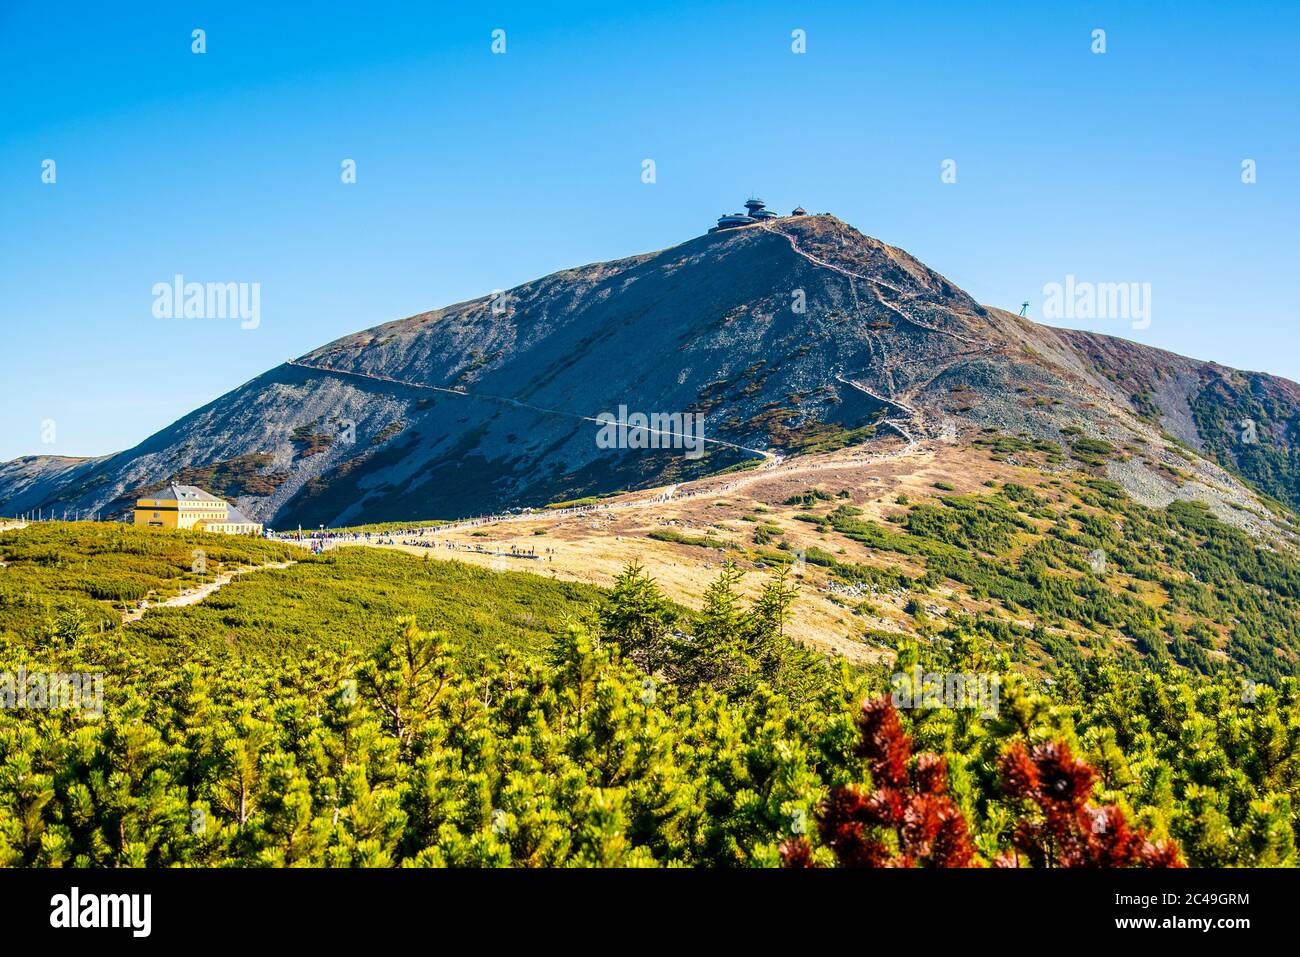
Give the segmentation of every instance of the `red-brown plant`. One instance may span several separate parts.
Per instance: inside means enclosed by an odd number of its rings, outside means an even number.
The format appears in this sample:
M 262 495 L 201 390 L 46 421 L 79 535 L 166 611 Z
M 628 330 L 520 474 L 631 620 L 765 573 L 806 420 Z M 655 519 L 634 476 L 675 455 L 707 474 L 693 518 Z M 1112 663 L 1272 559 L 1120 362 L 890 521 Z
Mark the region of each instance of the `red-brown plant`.
M 867 760 L 875 791 L 851 785 L 834 789 L 819 809 L 817 824 L 822 843 L 831 849 L 840 867 L 966 867 L 979 865 L 965 818 L 947 793 L 948 776 L 945 758 L 928 752 L 913 758 L 910 738 L 904 732 L 897 712 L 887 696 L 864 702 L 857 721 L 860 737 L 858 753 Z M 996 866 L 1015 867 L 1022 863 L 1042 867 L 1184 867 L 1177 845 L 1171 842 L 1152 842 L 1144 830 L 1130 826 L 1120 808 L 1088 803 L 1096 773 L 1063 743 L 1049 742 L 1029 750 L 1019 741 L 1006 750 L 1000 765 L 1002 789 L 1007 795 L 1034 807 L 1034 817 L 1024 817 L 1015 826 L 1012 842 L 1015 850 L 993 861 Z M 787 839 L 780 847 L 783 866 L 794 868 L 817 867 L 811 843 L 803 836 Z
M 1001 761 L 1002 788 L 1008 796 L 1035 804 L 1041 815 L 1020 820 L 1013 833 L 1012 842 L 1017 852 L 1024 855 L 1029 865 L 1041 867 L 1184 867 L 1177 846 L 1171 842 L 1152 842 L 1143 829 L 1130 827 L 1123 812 L 1115 806 L 1093 806 L 1088 800 L 1096 773 L 1086 763 L 1075 758 L 1065 743 L 1049 742 L 1028 749 L 1018 741 L 1007 750 Z M 996 860 L 998 866 L 1018 866 L 1021 860 L 1015 851 Z
M 948 778 L 945 758 L 928 753 L 918 756 L 913 764 L 910 738 L 904 733 L 897 712 L 887 696 L 864 702 L 857 722 L 860 734 L 859 754 L 867 759 L 875 788 L 871 793 L 854 785 L 834 789 L 819 811 L 818 824 L 821 840 L 831 849 L 841 867 L 956 867 L 975 866 L 975 852 L 963 814 L 947 793 Z M 787 840 L 781 847 L 782 862 L 786 867 L 808 867 L 814 864 L 810 843 L 803 837 Z

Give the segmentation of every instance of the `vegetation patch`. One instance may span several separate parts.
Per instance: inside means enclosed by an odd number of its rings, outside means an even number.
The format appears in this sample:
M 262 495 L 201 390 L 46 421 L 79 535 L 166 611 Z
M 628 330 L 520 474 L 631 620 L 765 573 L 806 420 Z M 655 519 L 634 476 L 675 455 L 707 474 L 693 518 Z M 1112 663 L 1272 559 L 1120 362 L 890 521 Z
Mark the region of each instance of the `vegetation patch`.
M 309 457 L 326 451 L 332 443 L 333 437 L 329 432 L 317 431 L 318 421 L 297 427 L 291 432 L 291 439 L 297 448 L 297 454 L 303 458 Z
M 733 549 L 737 546 L 717 538 L 710 531 L 703 535 L 692 535 L 670 528 L 665 529 L 656 529 L 647 533 L 647 537 L 654 540 L 678 544 L 695 546 L 714 549 Z
M 1071 454 L 1073 458 L 1088 466 L 1099 467 L 1105 464 L 1105 460 L 1115 453 L 1114 446 L 1104 440 L 1084 437 L 1073 440 Z
M 119 506 L 133 506 L 136 500 L 156 495 L 172 484 L 195 485 L 223 499 L 237 499 L 247 496 L 266 496 L 274 493 L 290 476 L 287 470 L 265 473 L 274 460 L 268 453 L 250 453 L 222 461 L 182 469 L 166 479 L 133 490 L 115 500 L 107 509 L 111 513 Z

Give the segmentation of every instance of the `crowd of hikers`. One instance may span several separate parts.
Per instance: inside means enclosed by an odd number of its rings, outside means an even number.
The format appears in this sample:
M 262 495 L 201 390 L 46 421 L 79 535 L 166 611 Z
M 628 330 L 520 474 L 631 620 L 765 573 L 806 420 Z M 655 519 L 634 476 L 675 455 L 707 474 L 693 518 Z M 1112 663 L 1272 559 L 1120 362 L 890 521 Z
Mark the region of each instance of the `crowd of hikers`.
M 529 520 L 544 515 L 549 518 L 564 517 L 583 517 L 636 506 L 643 503 L 633 501 L 619 503 L 603 502 L 587 503 L 541 510 L 526 508 L 515 509 L 502 513 L 455 521 L 440 525 L 416 526 L 379 532 L 341 529 L 298 530 L 278 533 L 266 532 L 267 537 L 283 541 L 306 543 L 315 555 L 336 544 L 357 543 L 432 548 L 442 545 L 447 548 L 505 557 L 554 560 L 554 549 L 546 549 L 539 555 L 535 549 L 511 545 L 508 552 L 500 546 L 455 543 L 449 540 L 435 541 L 430 537 L 435 533 L 445 533 L 469 530 L 505 522 Z M 738 485 L 736 480 L 714 489 L 703 488 L 682 492 L 674 484 L 651 500 L 656 504 L 691 499 L 701 495 L 725 493 Z
M 555 549 L 548 547 L 539 552 L 535 546 L 464 543 L 447 540 L 436 540 L 427 536 L 433 530 L 447 530 L 448 526 L 423 526 L 385 532 L 334 530 L 323 529 L 291 532 L 269 536 L 280 540 L 305 543 L 314 555 L 336 545 L 351 543 L 428 548 L 441 548 L 466 551 L 486 555 L 534 560 L 554 561 Z M 488 520 L 475 520 L 475 524 L 486 524 Z
M 554 561 L 554 549 L 547 547 L 539 553 L 535 546 L 525 547 L 512 544 L 507 547 L 499 545 L 487 545 L 475 543 L 461 543 L 449 540 L 437 541 L 425 539 L 403 540 L 399 544 L 410 547 L 435 548 L 441 547 L 450 550 L 459 550 L 492 556 Z

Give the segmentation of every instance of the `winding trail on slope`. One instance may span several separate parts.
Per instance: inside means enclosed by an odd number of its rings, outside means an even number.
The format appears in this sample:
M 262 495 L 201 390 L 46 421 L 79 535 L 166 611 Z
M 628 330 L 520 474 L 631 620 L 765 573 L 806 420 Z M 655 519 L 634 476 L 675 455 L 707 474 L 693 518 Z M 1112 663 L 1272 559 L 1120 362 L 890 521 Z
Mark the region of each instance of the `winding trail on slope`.
M 698 498 L 714 498 L 730 494 L 759 482 L 799 475 L 849 469 L 859 469 L 864 466 L 907 458 L 926 450 L 918 439 L 910 435 L 905 429 L 898 428 L 908 442 L 903 448 L 876 455 L 860 455 L 849 458 L 802 464 L 785 464 L 779 456 L 760 469 L 736 479 L 714 486 L 718 476 L 711 476 L 657 490 L 649 489 L 636 493 L 648 496 L 627 501 L 560 508 L 535 508 L 528 511 L 473 517 L 415 530 L 403 538 L 425 539 L 491 525 L 533 521 L 540 519 L 592 516 L 637 509 L 656 509 L 667 504 Z M 272 536 L 276 539 L 291 542 L 298 541 L 291 532 Z M 379 544 L 365 539 L 342 540 L 346 544 Z M 683 484 L 704 486 L 680 491 Z M 326 547 L 331 547 L 338 540 L 326 539 Z
M 895 429 L 906 443 L 902 449 L 879 456 L 795 466 L 783 466 L 783 457 L 768 450 L 755 449 L 716 439 L 704 441 L 749 453 L 763 459 L 766 463 L 760 472 L 718 486 L 694 489 L 678 495 L 676 485 L 645 499 L 559 509 L 534 509 L 524 512 L 474 517 L 420 530 L 416 538 L 431 537 L 489 525 L 537 520 L 540 516 L 561 517 L 600 514 L 628 509 L 649 508 L 685 498 L 721 496 L 776 475 L 787 476 L 845 468 L 859 468 L 863 465 L 909 457 L 919 449 L 921 440 L 912 430 L 924 436 L 926 432 L 925 420 L 919 409 L 897 398 L 882 395 L 859 382 L 847 378 L 836 372 L 836 380 L 904 413 L 909 421 L 905 423 L 893 418 L 881 419 L 880 425 Z M 605 425 L 601 419 L 567 411 L 542 407 L 507 397 L 476 393 L 383 375 L 335 368 L 298 360 L 288 360 L 289 365 L 329 374 L 356 377 L 378 382 L 468 398 L 477 398 L 504 403 L 532 411 Z M 855 304 L 860 312 L 854 280 L 862 280 L 906 298 L 904 291 L 888 282 L 860 274 L 820 259 L 801 248 L 795 237 L 765 222 L 758 226 L 787 240 L 795 253 L 817 266 L 833 271 L 848 279 Z M 918 328 L 949 337 L 976 347 L 973 351 L 957 354 L 962 357 L 986 353 L 992 350 L 969 337 L 933 326 L 914 318 L 884 298 L 877 295 L 876 300 L 904 321 Z M 635 427 L 649 432 L 685 438 L 679 433 L 645 427 Z M 711 482 L 711 478 L 702 478 L 697 483 Z
M 858 304 L 855 280 L 871 283 L 902 298 L 908 298 L 908 294 L 898 287 L 883 280 L 856 272 L 826 261 L 804 250 L 796 237 L 769 222 L 759 222 L 757 227 L 786 239 L 795 253 L 813 264 L 834 272 L 848 279 L 856 308 Z M 878 295 L 875 300 L 908 324 L 927 331 L 946 336 L 973 347 L 969 350 L 952 354 L 939 364 L 938 370 L 933 378 L 962 360 L 999 351 L 965 335 L 931 325 L 913 317 L 905 309 Z M 926 435 L 927 427 L 925 418 L 920 410 L 891 395 L 881 395 L 860 382 L 846 378 L 837 372 L 835 379 L 862 392 L 879 402 L 897 407 L 905 413 L 913 429 Z M 893 360 L 881 350 L 881 368 L 892 392 L 893 388 L 892 366 L 903 368 L 922 360 Z M 884 419 L 880 424 L 892 428 L 911 444 L 916 441 L 906 425 L 895 419 Z M 927 363 L 934 364 L 934 359 L 925 359 Z
M 516 399 L 402 379 L 382 374 L 343 369 L 290 359 L 288 365 L 324 373 L 361 378 L 382 383 L 458 396 L 499 402 L 542 414 L 559 416 L 604 426 L 606 422 L 596 417 L 539 406 Z M 905 291 L 886 281 L 856 272 L 821 259 L 803 249 L 796 237 L 767 222 L 759 222 L 757 227 L 787 240 L 795 253 L 815 265 L 832 271 L 848 279 L 857 312 L 861 310 L 856 291 L 855 280 L 867 282 L 903 298 L 909 296 Z M 972 338 L 928 324 L 909 315 L 904 309 L 878 295 L 875 300 L 907 323 L 921 329 L 951 338 L 975 347 L 972 351 L 958 354 L 966 357 L 993 351 Z M 925 433 L 924 419 L 919 410 L 892 396 L 883 396 L 860 383 L 836 373 L 835 378 L 884 404 L 895 406 L 904 412 L 917 432 Z M 769 450 L 752 448 L 718 439 L 703 438 L 704 442 L 744 452 L 764 460 L 770 467 L 781 458 Z M 896 430 L 911 447 L 918 441 L 907 426 L 895 419 L 883 419 L 880 424 Z M 695 438 L 682 433 L 645 426 L 631 426 L 636 430 L 678 439 Z M 882 364 L 888 377 L 890 360 L 882 353 Z
M 543 407 L 511 398 L 480 393 L 475 393 L 377 374 L 334 368 L 296 360 L 287 360 L 289 365 L 335 375 L 350 376 L 411 388 L 429 390 L 464 398 L 481 399 L 504 403 L 531 411 L 593 423 L 603 426 L 609 423 L 599 418 L 571 412 Z M 770 462 L 778 457 L 769 450 L 756 449 L 725 441 L 700 436 L 700 441 L 741 451 Z M 630 431 L 642 431 L 653 434 L 681 439 L 696 440 L 696 436 L 669 430 L 658 429 L 648 426 L 625 426 Z
M 908 294 L 898 287 L 877 278 L 857 273 L 819 258 L 801 248 L 796 237 L 766 222 L 756 224 L 762 229 L 786 239 L 795 253 L 814 264 L 837 273 L 849 279 L 856 304 L 856 292 L 851 283 L 855 279 L 871 283 L 881 288 L 886 289 L 905 299 Z M 916 319 L 894 304 L 882 297 L 877 297 L 877 301 L 908 323 L 917 327 L 937 334 L 945 335 L 973 346 L 981 345 L 977 340 L 949 330 L 942 329 Z
M 847 379 L 837 372 L 834 376 L 836 380 L 862 392 L 880 403 L 895 406 L 906 414 L 913 428 L 920 432 L 925 431 L 925 421 L 919 410 L 897 399 L 881 395 L 868 387 L 854 380 Z M 917 442 L 905 424 L 895 419 L 884 418 L 878 424 L 894 429 L 911 445 Z
M 183 591 L 179 594 L 163 601 L 145 605 L 125 612 L 122 619 L 123 624 L 139 621 L 149 610 L 166 607 L 181 607 L 197 604 L 227 584 L 246 573 L 270 569 L 283 569 L 297 563 L 293 560 L 282 563 L 270 563 L 254 566 L 244 567 L 220 574 L 211 582 Z

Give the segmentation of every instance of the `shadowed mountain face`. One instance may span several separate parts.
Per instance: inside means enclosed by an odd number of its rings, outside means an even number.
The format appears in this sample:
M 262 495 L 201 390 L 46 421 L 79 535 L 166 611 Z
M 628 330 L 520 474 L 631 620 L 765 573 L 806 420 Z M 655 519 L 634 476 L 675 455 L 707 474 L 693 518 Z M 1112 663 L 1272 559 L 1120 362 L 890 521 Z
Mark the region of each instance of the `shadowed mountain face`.
M 1283 379 L 1230 370 L 1100 335 L 1054 330 L 984 306 L 904 252 L 862 235 L 829 215 L 782 219 L 701 237 L 661 252 L 566 270 L 511 290 L 355 333 L 260 376 L 123 453 L 91 461 L 35 456 L 0 465 L 0 515 L 49 508 L 123 514 L 140 490 L 179 480 L 233 498 L 251 515 L 278 527 L 467 515 L 685 479 L 774 453 L 790 455 L 867 441 L 962 442 L 986 430 L 1059 443 L 1067 453 L 1082 437 L 1127 452 L 1093 465 L 1142 500 L 1159 505 L 1181 495 L 1209 500 L 1224 517 L 1243 525 L 1248 491 L 1219 465 L 1293 505 L 1300 501 L 1297 443 L 1300 387 Z M 702 413 L 707 454 L 690 458 L 682 448 L 603 448 L 597 418 L 622 406 L 630 413 Z

